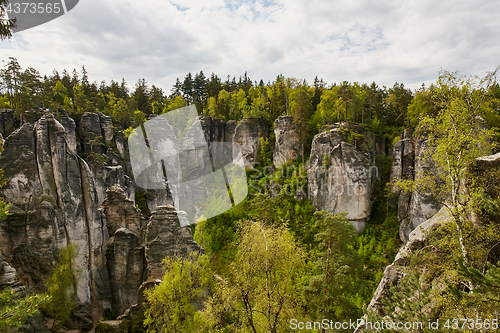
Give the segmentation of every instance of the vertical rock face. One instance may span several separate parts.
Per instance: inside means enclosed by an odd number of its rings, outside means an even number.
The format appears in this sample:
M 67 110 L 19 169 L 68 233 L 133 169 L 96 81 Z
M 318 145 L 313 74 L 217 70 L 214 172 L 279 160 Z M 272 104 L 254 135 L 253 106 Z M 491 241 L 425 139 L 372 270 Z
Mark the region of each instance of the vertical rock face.
M 203 248 L 196 243 L 193 238 L 189 227 L 181 227 L 178 218 L 178 214 L 182 214 L 182 212 L 176 212 L 174 206 L 159 206 L 152 214 L 147 226 L 146 237 L 146 246 L 145 253 L 148 269 L 151 275 L 155 279 L 162 279 L 163 275 L 162 260 L 166 257 L 174 257 L 181 256 L 185 257 L 190 253 L 194 251 L 203 252 Z
M 427 144 L 427 138 L 424 136 L 420 137 L 415 140 L 415 148 L 413 152 L 413 144 L 410 133 L 405 132 L 405 136 L 403 140 L 396 142 L 393 152 L 393 161 L 391 171 L 391 182 L 395 182 L 402 179 L 417 180 L 436 169 L 431 160 L 424 158 L 431 148 Z M 440 206 L 434 199 L 432 195 L 415 191 L 410 195 L 402 193 L 397 189 L 393 189 L 393 204 L 397 202 L 398 206 L 398 220 L 400 224 L 400 237 L 403 242 L 407 242 L 410 233 L 419 225 L 430 218 L 439 210 Z
M 0 291 L 1 291 L 9 287 L 14 287 L 20 284 L 20 281 L 18 280 L 18 276 L 17 272 L 11 265 L 4 261 L 3 260 L 2 256 L 0 254 Z
M 252 163 L 257 162 L 260 145 L 260 138 L 267 138 L 269 131 L 268 125 L 259 119 L 247 118 L 239 122 L 236 126 L 232 142 L 237 144 L 241 147 L 241 151 L 243 156 L 246 168 L 253 168 Z
M 138 303 L 139 299 L 138 291 L 144 280 L 145 267 L 144 248 L 137 234 L 126 228 L 119 228 L 108 241 L 107 261 L 107 265 L 109 272 L 111 287 L 112 308 L 115 316 L 121 315 L 131 306 Z
M 102 145 L 96 144 L 91 145 L 90 141 L 96 137 L 101 136 L 102 138 L 101 142 L 109 146 L 113 143 L 113 124 L 111 118 L 99 112 L 97 113 L 93 113 L 85 112 L 82 116 L 78 125 L 78 129 L 80 138 L 83 142 L 83 151 L 85 156 L 91 153 L 91 151 L 101 154 L 105 153 L 105 150 Z
M 162 277 L 162 260 L 167 255 L 186 255 L 192 251 L 204 251 L 194 241 L 189 228 L 180 228 L 178 213 L 171 207 L 160 207 L 153 215 L 149 223 L 148 238 L 146 243 L 146 221 L 133 202 L 133 182 L 128 178 L 123 157 L 110 150 L 106 152 L 107 165 L 90 168 L 88 164 L 76 154 L 78 150 L 76 139 L 74 121 L 64 113 L 59 114 L 60 123 L 51 115 L 46 115 L 33 124 L 27 123 L 6 138 L 4 152 L 0 154 L 0 166 L 8 183 L 0 190 L 0 195 L 13 204 L 9 218 L 0 222 L 0 286 L 24 283 L 35 291 L 42 290 L 56 263 L 59 251 L 70 243 L 78 245 L 78 253 L 74 264 L 80 273 L 77 282 L 77 294 L 79 301 L 90 310 L 94 305 L 101 309 L 110 309 L 117 316 L 138 302 L 140 285 L 150 276 L 148 272 L 155 272 L 155 276 Z M 113 138 L 110 124 L 105 116 L 88 114 L 78 127 L 83 139 L 91 138 L 93 134 L 101 135 L 108 146 Z M 212 123 L 212 131 L 208 133 L 216 140 L 226 140 L 233 137 L 234 132 L 219 131 Z M 126 155 L 126 146 L 123 141 L 122 154 Z M 98 208 L 102 200 L 102 211 Z
M 76 128 L 76 124 L 74 120 L 68 116 L 67 112 L 65 110 L 61 109 L 59 112 L 60 120 L 61 118 L 60 123 L 62 124 L 65 129 L 65 137 L 68 149 L 75 154 L 77 151 Z
M 393 183 L 403 179 L 412 180 L 414 176 L 413 172 L 414 170 L 414 160 L 413 143 L 411 137 L 411 133 L 407 132 L 403 139 L 396 142 L 394 146 L 390 180 Z M 410 205 L 411 195 L 403 193 L 397 188 L 393 187 L 391 190 L 393 196 L 391 199 L 391 204 L 397 204 L 398 212 L 397 216 L 400 223 L 400 236 L 403 241 L 405 241 L 410 233 L 413 229 L 410 230 Z
M 203 116 L 199 117 L 201 125 L 204 132 L 206 141 L 209 142 L 231 142 L 233 138 L 235 132 L 236 126 L 236 122 L 234 121 L 225 122 L 221 120 Z
M 357 230 L 362 230 L 370 215 L 371 204 L 372 178 L 372 160 L 370 155 L 356 149 L 354 145 L 348 143 L 338 128 L 316 135 L 313 140 L 310 158 L 307 168 L 308 168 L 309 198 L 318 210 L 325 210 L 332 214 L 346 212 L 348 218 Z
M 107 189 L 106 193 L 106 197 L 102 204 L 107 223 L 107 228 L 110 235 L 114 235 L 117 230 L 124 227 L 132 232 L 142 241 L 146 223 L 139 209 L 135 207 L 134 202 L 128 198 L 122 188 L 114 186 Z
M 231 150 L 231 145 L 210 145 L 211 142 L 228 142 L 236 143 L 241 149 L 246 168 L 252 168 L 252 163 L 257 160 L 260 144 L 260 137 L 267 137 L 269 133 L 269 129 L 266 123 L 258 119 L 245 119 L 237 124 L 233 121 L 225 122 L 220 120 L 207 117 L 199 117 L 199 124 L 202 128 L 205 140 L 210 146 L 212 157 L 216 159 L 219 155 L 226 158 L 220 160 L 228 160 L 227 156 L 234 156 L 237 152 Z M 189 160 L 189 163 L 184 163 L 183 169 L 178 175 L 187 176 L 187 179 L 191 180 L 211 172 L 211 165 L 207 162 L 208 150 L 199 147 L 199 138 L 196 132 L 199 127 L 193 126 L 188 128 L 180 144 L 180 148 L 182 152 L 181 157 L 184 161 Z M 166 190 L 161 190 L 157 189 L 153 191 L 145 190 L 145 195 L 149 211 L 154 211 L 158 206 L 173 205 L 173 200 Z M 176 166 L 171 166 L 167 172 L 175 173 Z M 198 199 L 194 196 L 193 200 Z
M 15 123 L 13 110 L 4 108 L 3 108 L 1 109 L 0 110 L 0 134 L 4 136 L 2 137 L 7 137 L 14 129 Z
M 77 268 L 82 271 L 77 280 L 77 294 L 81 303 L 98 302 L 104 307 L 109 307 L 108 292 L 109 283 L 105 266 L 104 250 L 107 239 L 107 231 L 98 208 L 93 176 L 86 163 L 69 149 L 66 140 L 64 127 L 50 115 L 46 115 L 33 125 L 27 123 L 14 132 L 6 139 L 5 150 L 0 156 L 0 167 L 4 172 L 7 184 L 0 190 L 0 194 L 14 204 L 10 211 L 13 215 L 0 222 L 0 252 L 17 270 L 21 280 L 35 289 L 42 289 L 44 281 L 51 272 L 57 259 L 58 251 L 69 243 L 78 244 L 78 254 L 75 260 Z
M 392 264 L 386 267 L 383 278 L 380 282 L 368 307 L 368 308 L 376 311 L 379 315 L 384 316 L 386 315 L 383 310 L 383 299 L 391 297 L 390 287 L 398 285 L 402 275 L 401 267 L 407 266 L 409 263 L 408 255 L 417 251 L 427 245 L 428 239 L 428 232 L 432 230 L 441 224 L 451 218 L 448 210 L 444 207 L 443 207 L 429 219 L 422 223 L 414 230 L 409 234 L 407 243 L 399 251 Z
M 294 128 L 292 116 L 280 116 L 275 120 L 274 129 L 276 139 L 273 157 L 273 162 L 276 168 L 290 160 L 296 160 L 301 157 L 303 153 L 298 136 Z

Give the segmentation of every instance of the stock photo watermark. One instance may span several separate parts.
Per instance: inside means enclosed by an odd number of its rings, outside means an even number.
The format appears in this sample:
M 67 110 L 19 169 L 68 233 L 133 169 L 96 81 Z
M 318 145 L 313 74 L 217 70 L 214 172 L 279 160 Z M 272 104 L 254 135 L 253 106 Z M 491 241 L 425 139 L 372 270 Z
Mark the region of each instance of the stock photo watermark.
M 11 0 L 3 7 L 9 20 L 15 20 L 15 26 L 13 30 L 14 33 L 23 31 L 43 24 L 53 20 L 65 14 L 74 8 L 78 4 L 79 0 L 44 0 L 38 1 L 14 0 Z

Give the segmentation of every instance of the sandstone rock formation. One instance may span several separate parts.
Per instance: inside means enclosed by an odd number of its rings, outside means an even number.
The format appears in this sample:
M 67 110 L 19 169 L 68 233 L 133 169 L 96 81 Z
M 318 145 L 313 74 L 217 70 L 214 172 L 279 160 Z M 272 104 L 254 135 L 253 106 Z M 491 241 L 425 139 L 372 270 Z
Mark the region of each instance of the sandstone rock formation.
M 14 118 L 14 114 L 13 110 L 4 108 L 3 108 L 1 109 L 0 110 L 0 133 L 4 138 L 8 136 L 15 128 L 16 122 Z
M 275 138 L 276 138 L 273 156 L 273 164 L 277 167 L 291 160 L 298 160 L 303 154 L 302 147 L 299 141 L 298 135 L 294 129 L 293 118 L 290 116 L 280 116 L 275 121 L 274 126 Z
M 380 282 L 368 307 L 375 310 L 381 316 L 387 315 L 383 312 L 382 305 L 382 299 L 390 297 L 390 286 L 398 284 L 401 277 L 401 272 L 400 268 L 409 265 L 408 254 L 413 253 L 426 246 L 427 242 L 428 232 L 432 230 L 441 224 L 447 221 L 451 216 L 448 209 L 443 207 L 435 215 L 420 225 L 409 234 L 407 243 L 399 251 L 392 264 L 386 267 L 383 278 Z
M 20 285 L 20 283 L 16 269 L 14 268 L 8 263 L 4 261 L 1 255 L 0 256 L 0 291 L 1 291 L 9 287 L 10 288 Z
M 325 210 L 332 214 L 346 212 L 348 218 L 357 230 L 362 230 L 370 215 L 371 205 L 372 182 L 376 174 L 376 169 L 374 169 L 371 155 L 357 149 L 354 145 L 347 142 L 345 137 L 338 128 L 336 128 L 319 134 L 314 137 L 309 161 L 307 167 L 308 171 L 309 197 L 317 210 Z
M 252 163 L 257 162 L 260 145 L 260 138 L 267 138 L 269 131 L 268 125 L 259 119 L 248 118 L 240 121 L 236 126 L 232 142 L 240 146 L 246 168 L 253 168 Z
M 73 153 L 77 153 L 76 127 L 76 124 L 74 120 L 68 116 L 67 112 L 63 109 L 62 109 L 58 112 L 59 114 L 60 122 L 63 126 L 65 129 L 65 134 L 64 134 L 66 141 L 68 149 Z
M 432 148 L 427 146 L 428 141 L 425 135 L 418 137 L 413 144 L 411 132 L 405 130 L 405 135 L 403 139 L 395 143 L 393 153 L 393 161 L 391 171 L 391 182 L 395 182 L 402 179 L 418 180 L 425 175 L 434 171 L 434 166 L 432 162 L 429 158 L 424 158 Z M 439 210 L 440 206 L 436 201 L 431 194 L 421 192 L 416 190 L 410 195 L 402 193 L 397 189 L 392 190 L 393 197 L 392 201 L 398 205 L 398 220 L 400 224 L 400 237 L 403 242 L 407 242 L 409 234 L 419 225 L 434 215 Z
M 106 197 L 102 204 L 103 211 L 106 217 L 107 227 L 110 236 L 114 235 L 117 230 L 121 228 L 126 228 L 135 234 L 142 244 L 143 242 L 146 223 L 139 209 L 135 207 L 134 202 L 128 198 L 122 188 L 114 186 L 111 187 L 106 190 Z
M 153 279 L 163 279 L 162 259 L 166 257 L 176 257 L 181 256 L 185 257 L 191 252 L 196 251 L 201 253 L 205 250 L 194 241 L 189 227 L 180 227 L 178 214 L 182 216 L 183 212 L 176 212 L 174 206 L 159 206 L 152 214 L 147 226 L 146 237 L 146 245 L 145 254 L 148 268 L 150 275 Z
M 107 233 L 104 221 L 98 208 L 94 179 L 86 163 L 69 149 L 66 140 L 64 127 L 51 115 L 46 115 L 34 124 L 26 124 L 12 133 L 5 141 L 5 150 L 0 156 L 0 167 L 4 172 L 7 184 L 0 190 L 0 194 L 14 204 L 10 210 L 13 215 L 0 222 L 0 253 L 17 269 L 20 279 L 35 290 L 43 289 L 43 282 L 51 272 L 57 259 L 58 250 L 72 243 L 78 245 L 78 254 L 75 260 L 77 268 L 82 271 L 77 280 L 77 294 L 81 303 L 94 303 L 109 309 L 109 282 L 104 257 Z
M 177 212 L 171 207 L 160 207 L 152 214 L 146 234 L 146 222 L 134 202 L 134 184 L 126 175 L 129 168 L 123 158 L 127 153 L 126 143 L 122 141 L 117 153 L 109 147 L 119 147 L 120 134 L 114 138 L 108 118 L 100 114 L 86 114 L 78 125 L 79 137 L 84 140 L 81 148 L 90 152 L 85 140 L 101 134 L 107 146 L 105 166 L 90 166 L 76 154 L 80 151 L 75 132 L 75 122 L 64 112 L 59 112 L 57 121 L 52 114 L 46 114 L 34 124 L 27 123 L 6 138 L 4 147 L 5 151 L 0 154 L 0 166 L 7 181 L 0 194 L 13 204 L 10 210 L 12 215 L 0 223 L 0 286 L 27 285 L 34 292 L 42 291 L 46 280 L 56 263 L 59 250 L 71 243 L 78 245 L 78 254 L 75 260 L 75 267 L 79 272 L 77 283 L 77 295 L 81 304 L 67 324 L 76 328 L 89 327 L 89 313 L 95 309 L 109 309 L 116 317 L 139 302 L 141 285 L 152 275 L 162 277 L 162 261 L 165 256 L 187 255 L 190 251 L 204 251 L 194 241 L 189 228 L 180 228 L 179 217 L 183 212 Z M 229 125 L 225 124 L 210 124 L 211 129 L 208 134 L 216 140 L 228 140 L 235 132 L 219 131 Z
M 108 241 L 107 261 L 107 265 L 109 272 L 111 287 L 112 308 L 115 316 L 121 315 L 131 306 L 138 303 L 139 299 L 139 289 L 145 278 L 145 273 L 144 246 L 140 241 L 139 237 L 133 232 L 126 228 L 119 228 Z
M 101 143 L 107 146 L 112 146 L 114 137 L 113 132 L 113 124 L 111 118 L 99 112 L 95 113 L 85 112 L 82 116 L 78 125 L 78 132 L 83 144 L 83 152 L 85 157 L 93 151 L 102 155 L 106 151 L 103 145 L 96 143 L 92 144 L 91 141 L 100 136 L 102 138 Z

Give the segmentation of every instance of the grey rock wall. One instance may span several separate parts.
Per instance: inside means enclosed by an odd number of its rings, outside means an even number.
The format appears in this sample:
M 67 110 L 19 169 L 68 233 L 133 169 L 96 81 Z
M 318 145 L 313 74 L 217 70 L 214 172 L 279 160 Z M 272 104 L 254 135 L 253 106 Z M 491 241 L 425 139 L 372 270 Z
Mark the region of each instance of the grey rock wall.
M 185 257 L 194 251 L 201 253 L 204 252 L 203 248 L 197 244 L 194 240 L 189 227 L 181 227 L 179 221 L 178 215 L 184 212 L 176 212 L 174 206 L 159 206 L 152 214 L 148 223 L 146 233 L 145 255 L 150 276 L 154 279 L 163 279 L 164 272 L 162 266 L 162 260 L 166 257 Z
M 413 140 L 411 133 L 406 131 L 403 139 L 395 143 L 393 151 L 393 158 L 390 181 L 394 183 L 402 179 L 417 180 L 422 179 L 423 176 L 435 171 L 435 167 L 429 158 L 425 159 L 432 147 L 428 147 L 428 141 L 425 135 L 419 137 Z M 393 204 L 398 204 L 398 220 L 400 224 L 400 237 L 403 242 L 407 242 L 410 233 L 419 225 L 430 218 L 440 209 L 440 205 L 430 193 L 424 193 L 416 190 L 409 194 L 403 193 L 393 186 L 392 191 L 393 196 L 391 200 Z
M 43 282 L 50 274 L 55 264 L 59 250 L 71 243 L 78 245 L 76 265 L 81 271 L 77 280 L 77 294 L 81 303 L 98 303 L 105 308 L 110 306 L 106 291 L 109 285 L 104 255 L 107 238 L 107 229 L 98 207 L 93 175 L 85 162 L 68 148 L 65 136 L 65 128 L 51 115 L 46 115 L 34 124 L 26 124 L 14 132 L 6 139 L 5 150 L 0 156 L 0 167 L 4 172 L 7 183 L 0 191 L 0 195 L 8 199 L 13 205 L 10 211 L 13 215 L 0 222 L 0 252 L 17 270 L 21 280 L 36 290 L 43 289 Z
M 347 212 L 347 217 L 358 231 L 363 229 L 366 222 L 370 217 L 372 185 L 376 172 L 371 154 L 358 150 L 354 145 L 347 142 L 345 136 L 336 128 L 319 134 L 314 137 L 307 169 L 308 175 L 308 195 L 317 210 L 324 210 L 332 214 Z
M 303 155 L 303 151 L 299 141 L 297 133 L 294 128 L 293 119 L 291 116 L 280 116 L 275 120 L 274 127 L 275 138 L 276 138 L 273 156 L 273 162 L 276 167 L 280 166 L 291 160 L 297 160 Z
M 246 168 L 253 168 L 253 163 L 258 162 L 258 155 L 260 147 L 260 138 L 267 138 L 269 134 L 269 128 L 266 123 L 259 119 L 248 118 L 242 120 L 237 124 L 232 141 L 240 146 Z

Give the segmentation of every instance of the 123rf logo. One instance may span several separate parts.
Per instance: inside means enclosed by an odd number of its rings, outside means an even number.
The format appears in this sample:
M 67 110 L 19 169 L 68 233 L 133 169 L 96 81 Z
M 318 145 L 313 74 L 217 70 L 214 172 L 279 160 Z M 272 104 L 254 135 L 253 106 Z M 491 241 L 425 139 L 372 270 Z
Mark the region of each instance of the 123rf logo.
M 9 0 L 4 8 L 9 19 L 16 19 L 16 26 L 13 30 L 13 32 L 18 32 L 32 28 L 48 22 L 65 14 L 75 7 L 78 4 L 79 0 L 46 0 L 38 1 L 30 0 L 32 1 L 22 0 Z

